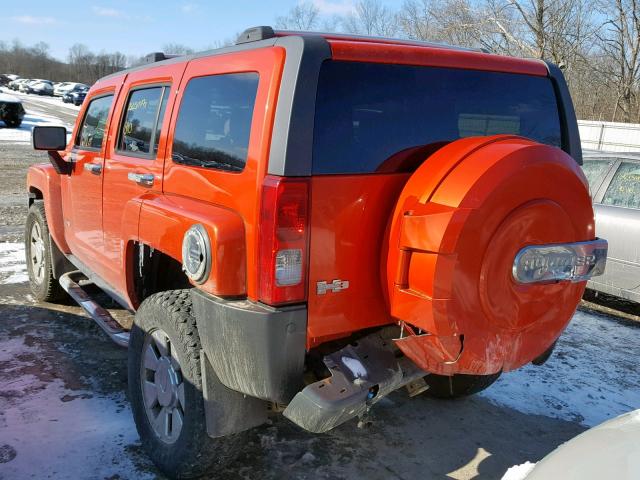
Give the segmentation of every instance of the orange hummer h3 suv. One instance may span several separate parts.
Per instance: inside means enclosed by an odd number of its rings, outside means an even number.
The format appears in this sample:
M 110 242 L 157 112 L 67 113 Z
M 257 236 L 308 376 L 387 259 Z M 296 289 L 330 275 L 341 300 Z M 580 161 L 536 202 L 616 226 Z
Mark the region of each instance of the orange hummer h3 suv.
M 99 79 L 89 92 L 69 142 L 62 127 L 34 127 L 33 147 L 49 152 L 50 164 L 33 166 L 28 173 L 30 208 L 25 233 L 31 287 L 38 300 L 53 301 L 65 291 L 80 303 L 115 342 L 128 347 L 130 399 L 137 429 L 150 456 L 163 471 L 174 477 L 196 476 L 232 457 L 242 433 L 278 413 L 310 432 L 325 432 L 365 412 L 381 398 L 400 387 L 441 397 L 463 396 L 486 388 L 504 371 L 545 360 L 573 314 L 589 277 L 603 272 L 608 243 L 596 237 L 588 185 L 581 171 L 581 149 L 574 109 L 560 69 L 542 61 L 510 58 L 473 50 L 412 41 L 281 31 L 261 26 L 243 32 L 235 46 L 172 59 L 155 53 L 148 64 Z M 90 282 L 96 285 L 136 315 L 131 329 L 122 327 L 82 287 Z

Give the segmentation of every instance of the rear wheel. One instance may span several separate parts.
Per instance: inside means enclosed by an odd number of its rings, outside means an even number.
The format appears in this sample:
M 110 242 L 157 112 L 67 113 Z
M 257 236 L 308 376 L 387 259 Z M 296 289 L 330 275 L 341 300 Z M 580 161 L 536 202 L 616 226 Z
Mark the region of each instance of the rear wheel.
M 25 227 L 25 252 L 30 288 L 35 298 L 39 301 L 54 302 L 65 298 L 66 294 L 53 274 L 50 239 L 43 201 L 35 201 L 29 209 Z
M 243 435 L 237 435 L 213 439 L 207 435 L 200 363 L 200 341 L 192 308 L 190 290 L 174 290 L 155 294 L 145 300 L 137 311 L 130 339 L 128 364 L 129 394 L 135 422 L 145 450 L 154 462 L 164 473 L 173 478 L 194 478 L 221 467 L 233 459 Z
M 471 375 L 457 374 L 452 376 L 448 376 L 432 374 L 426 376 L 425 380 L 429 386 L 429 388 L 426 393 L 434 398 L 449 399 L 457 398 L 472 395 L 481 391 L 492 385 L 499 377 L 501 372 L 490 375 Z

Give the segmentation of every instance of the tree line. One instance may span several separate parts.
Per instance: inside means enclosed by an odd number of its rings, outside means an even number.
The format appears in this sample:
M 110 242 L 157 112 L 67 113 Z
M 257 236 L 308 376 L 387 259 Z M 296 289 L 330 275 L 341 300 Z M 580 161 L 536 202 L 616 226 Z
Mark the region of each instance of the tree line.
M 309 31 L 320 30 L 435 41 L 466 47 L 485 49 L 493 53 L 550 60 L 562 68 L 570 88 L 578 117 L 586 119 L 640 123 L 640 0 L 406 0 L 397 11 L 377 0 L 358 0 L 352 11 L 344 15 L 322 15 L 316 4 L 310 1 L 299 3 L 285 15 L 277 18 L 276 27 Z
M 481 48 L 493 53 L 550 60 L 564 70 L 579 118 L 640 123 L 640 0 L 407 0 L 397 9 L 390 8 L 379 0 L 358 0 L 350 11 L 342 14 L 324 15 L 312 0 L 303 0 L 285 14 L 276 18 L 275 28 L 309 31 L 339 32 L 434 41 L 474 48 Z M 0 42 L 0 73 L 13 73 L 30 78 L 45 78 L 55 81 L 75 81 L 91 84 L 102 76 L 142 62 L 141 57 L 127 56 L 120 52 L 94 53 L 81 43 L 72 46 L 65 62 L 52 58 L 45 43 L 26 46 L 17 41 L 10 43 Z M 192 48 L 179 44 L 165 44 L 162 49 L 165 53 L 187 54 L 194 52 Z M 232 43 L 227 40 L 214 46 Z

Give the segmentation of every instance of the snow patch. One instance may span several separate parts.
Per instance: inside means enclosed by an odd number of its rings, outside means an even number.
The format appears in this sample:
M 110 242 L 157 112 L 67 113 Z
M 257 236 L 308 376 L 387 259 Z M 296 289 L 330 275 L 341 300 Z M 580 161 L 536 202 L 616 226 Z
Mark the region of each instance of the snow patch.
M 559 340 L 555 350 L 548 362 L 542 366 L 528 365 L 518 370 L 504 374 L 496 383 L 480 395 L 494 403 L 507 406 L 528 414 L 535 414 L 577 422 L 587 426 L 593 426 L 621 414 L 640 407 L 640 377 L 637 373 L 637 358 L 634 353 L 640 351 L 640 329 L 622 324 L 596 313 L 578 311 Z
M 528 461 L 522 464 L 510 467 L 503 476 L 501 480 L 525 480 L 528 474 L 532 471 L 536 464 Z
M 23 283 L 28 281 L 28 275 L 25 260 L 25 249 L 23 243 L 18 243 L 8 242 L 6 243 L 0 243 L 0 285 L 7 284 Z

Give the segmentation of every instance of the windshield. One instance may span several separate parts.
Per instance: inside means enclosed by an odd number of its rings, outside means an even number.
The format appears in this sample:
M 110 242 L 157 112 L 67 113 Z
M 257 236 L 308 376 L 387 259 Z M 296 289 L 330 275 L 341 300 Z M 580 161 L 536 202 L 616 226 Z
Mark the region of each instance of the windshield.
M 413 171 L 428 155 L 447 143 L 463 137 L 499 134 L 517 134 L 539 142 L 560 147 L 561 133 L 557 104 L 550 78 L 504 73 L 433 67 L 329 61 L 322 65 L 319 79 L 314 127 L 313 174 Z

